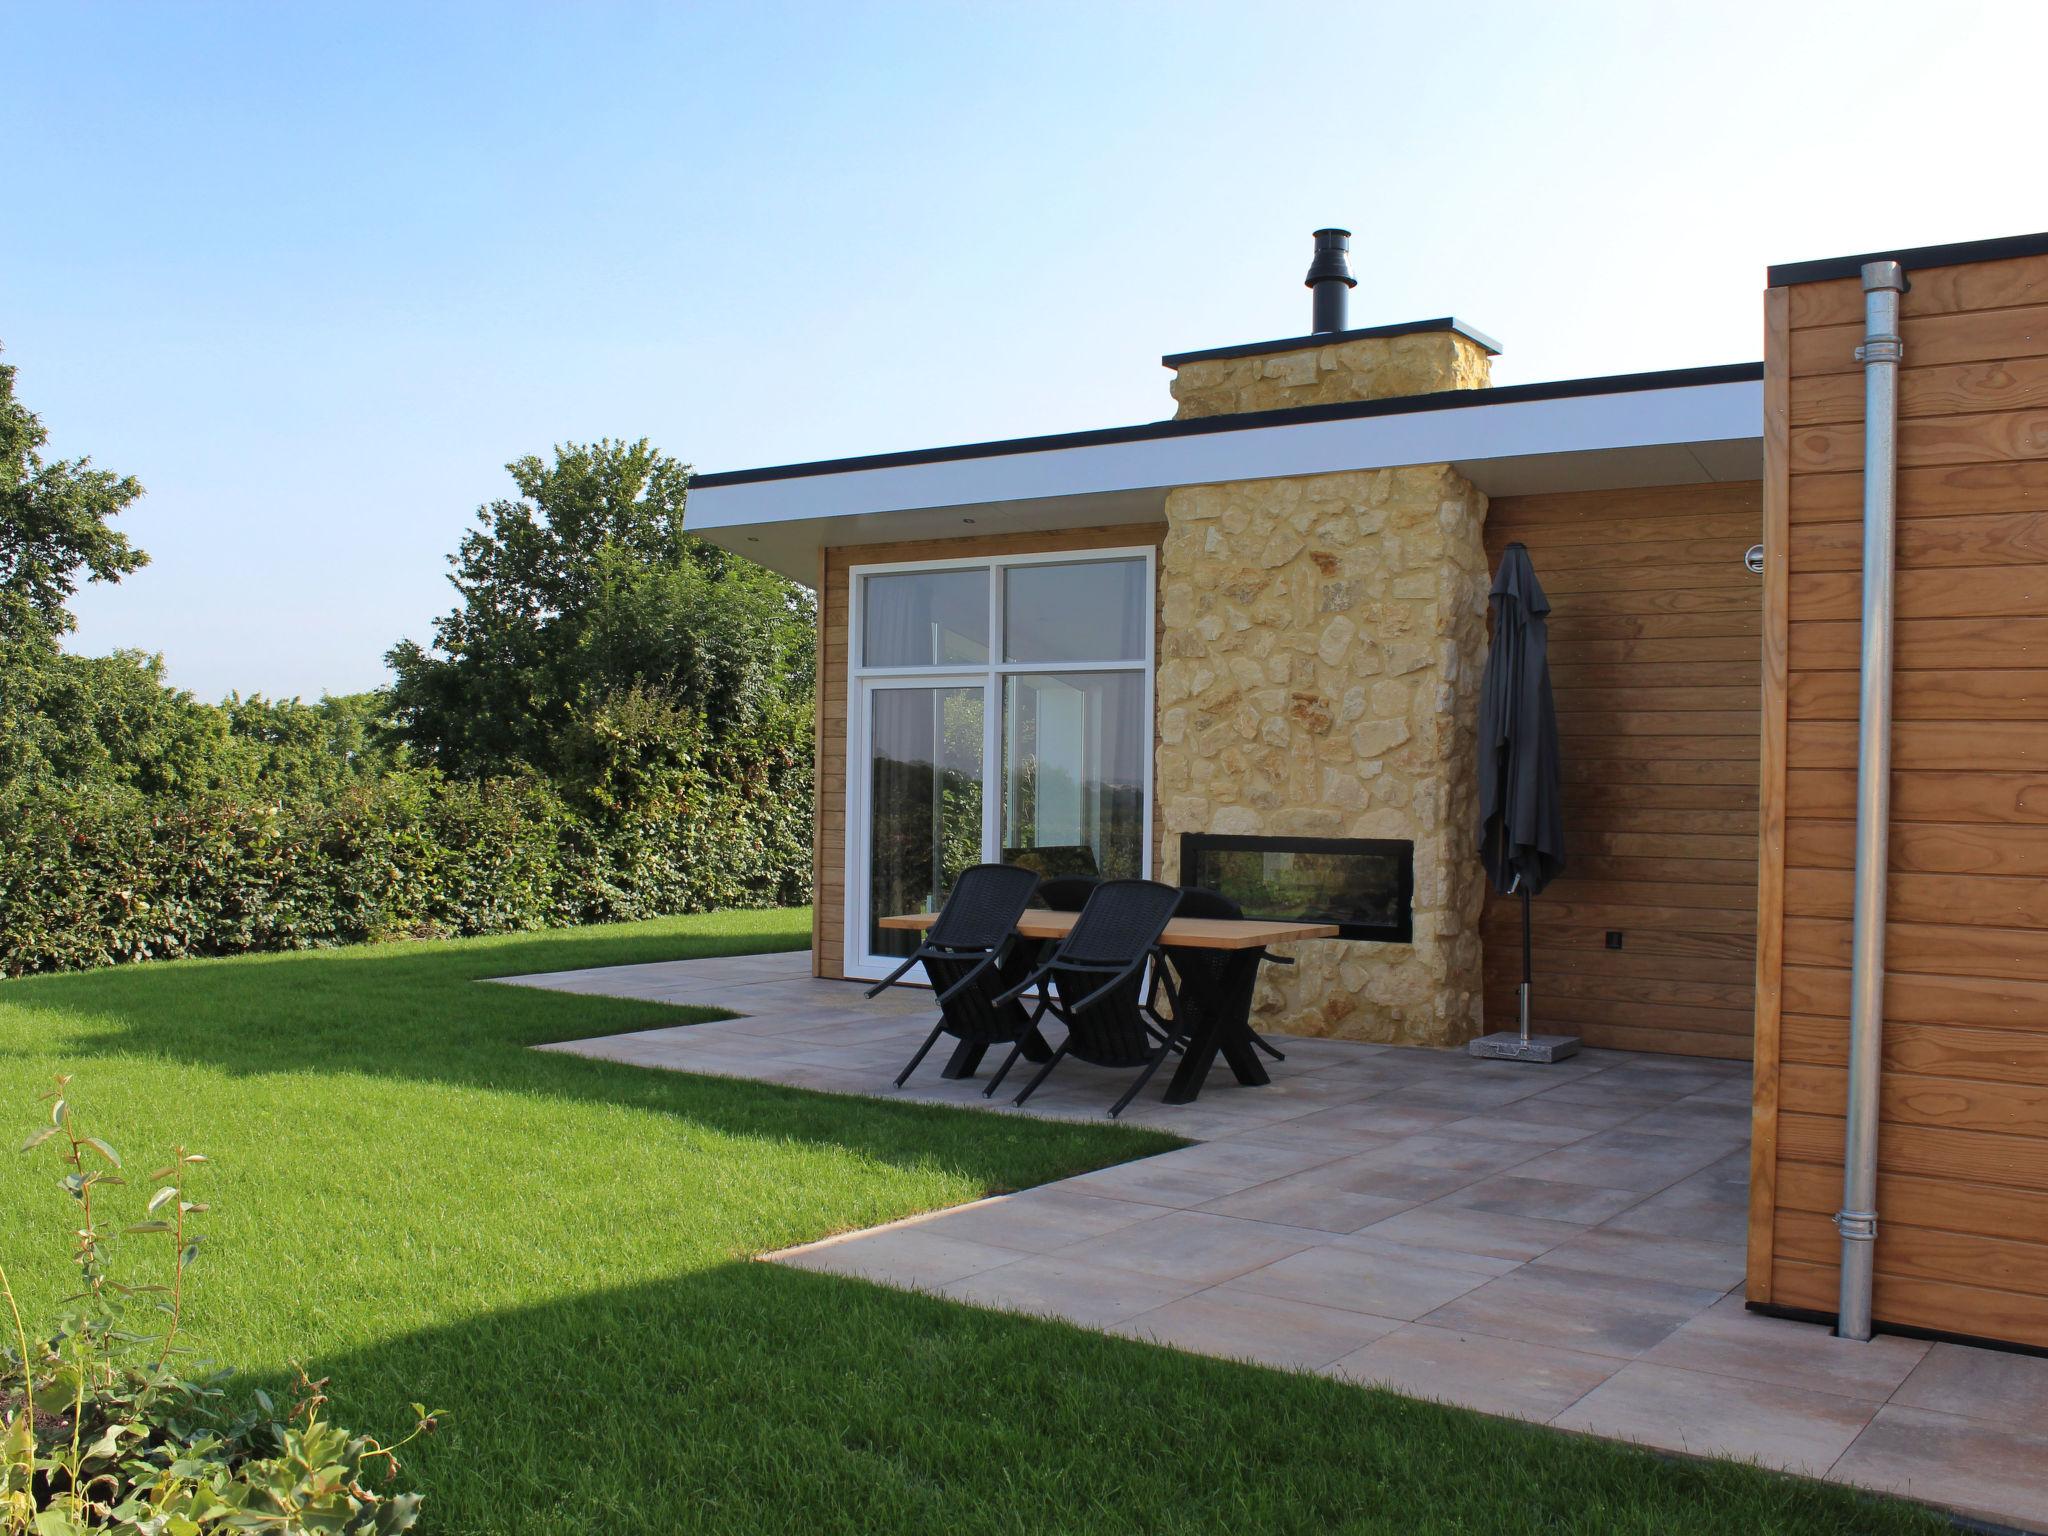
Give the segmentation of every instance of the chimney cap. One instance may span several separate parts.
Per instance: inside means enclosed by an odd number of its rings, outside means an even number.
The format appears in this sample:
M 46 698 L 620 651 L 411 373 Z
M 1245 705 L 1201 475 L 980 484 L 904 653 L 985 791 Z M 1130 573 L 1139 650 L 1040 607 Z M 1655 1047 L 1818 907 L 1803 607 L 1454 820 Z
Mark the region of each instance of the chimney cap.
M 1319 282 L 1340 281 L 1349 289 L 1358 285 L 1349 268 L 1348 253 L 1351 230 L 1332 227 L 1314 230 L 1315 250 L 1313 259 L 1303 284 L 1313 289 Z

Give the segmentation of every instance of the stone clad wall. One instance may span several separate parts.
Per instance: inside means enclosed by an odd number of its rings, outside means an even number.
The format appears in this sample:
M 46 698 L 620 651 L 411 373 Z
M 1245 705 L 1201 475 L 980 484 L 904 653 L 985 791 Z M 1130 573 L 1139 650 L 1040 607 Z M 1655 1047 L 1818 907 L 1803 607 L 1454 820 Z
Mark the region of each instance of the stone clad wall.
M 1415 847 L 1414 941 L 1410 946 L 1335 940 L 1294 945 L 1296 968 L 1266 968 L 1254 1010 L 1257 1026 L 1291 1033 L 1453 1046 L 1481 1029 L 1480 912 L 1484 879 L 1476 853 L 1476 727 L 1489 573 L 1482 541 L 1486 497 L 1445 465 L 1181 488 L 1170 493 L 1160 567 L 1161 620 L 1156 771 L 1160 879 L 1178 881 L 1181 832 L 1413 839 Z
M 1176 419 L 1403 396 L 1486 386 L 1490 379 L 1490 353 L 1464 335 L 1450 331 L 1426 331 L 1388 337 L 1367 338 L 1286 352 L 1186 362 L 1178 366 L 1171 388 L 1177 404 Z

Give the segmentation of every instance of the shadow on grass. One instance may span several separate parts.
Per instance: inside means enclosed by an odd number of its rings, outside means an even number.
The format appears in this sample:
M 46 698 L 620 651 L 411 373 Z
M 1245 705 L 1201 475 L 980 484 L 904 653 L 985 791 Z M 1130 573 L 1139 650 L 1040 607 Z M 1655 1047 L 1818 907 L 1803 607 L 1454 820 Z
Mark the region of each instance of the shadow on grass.
M 679 1116 L 712 1130 L 841 1148 L 899 1167 L 939 1162 L 991 1191 L 1020 1187 L 1180 1145 L 1176 1138 L 1133 1128 L 1076 1125 L 842 1096 L 538 1052 L 531 1045 L 729 1016 L 716 1010 L 476 983 L 490 978 L 654 961 L 792 950 L 803 941 L 789 913 L 730 913 L 673 924 L 643 924 L 430 944 L 401 944 L 132 966 L 0 983 L 0 1004 L 31 1008 L 47 1026 L 0 1048 L 0 1055 L 60 1057 L 68 1066 L 88 1057 L 171 1058 L 236 1075 L 315 1073 L 423 1081 L 498 1092 L 529 1093 Z
M 1273 1532 L 1928 1533 L 1943 1527 L 1919 1510 L 1730 1465 L 1676 1461 L 1306 1376 L 1252 1369 L 1071 1328 L 761 1263 L 735 1263 L 664 1281 L 482 1316 L 309 1365 L 334 1379 L 342 1422 L 404 1424 L 410 1398 L 469 1405 L 411 1460 L 405 1482 L 428 1493 L 428 1525 L 438 1531 L 532 1533 L 685 1531 L 782 1532 Z

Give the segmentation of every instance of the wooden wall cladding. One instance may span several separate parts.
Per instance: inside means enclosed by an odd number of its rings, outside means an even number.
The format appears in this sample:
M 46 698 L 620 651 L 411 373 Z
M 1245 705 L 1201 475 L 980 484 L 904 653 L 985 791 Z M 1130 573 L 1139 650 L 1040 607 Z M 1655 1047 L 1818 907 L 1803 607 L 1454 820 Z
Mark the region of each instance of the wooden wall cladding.
M 1567 871 L 1534 903 L 1535 1013 L 1539 1024 L 1574 1029 L 1595 1046 L 1738 1058 L 1750 1055 L 1754 1015 L 1762 580 L 1744 567 L 1744 552 L 1761 538 L 1761 487 L 1748 483 L 1494 499 L 1485 534 L 1492 561 L 1510 541 L 1525 543 L 1551 601 L 1550 652 L 1566 783 Z M 1490 892 L 1483 920 L 1488 1025 L 1512 1026 L 1520 971 L 1520 903 Z M 1623 934 L 1620 951 L 1605 948 L 1609 931 Z
M 846 913 L 846 818 L 849 660 L 848 627 L 850 569 L 854 566 L 1157 545 L 1164 536 L 1164 525 L 1143 524 L 900 543 L 838 547 L 825 550 L 819 585 L 819 667 L 817 767 L 814 819 L 814 885 L 813 974 L 834 979 L 845 975 L 844 937 Z
M 1903 304 L 1893 750 L 1876 1307 L 1878 1321 L 2048 1347 L 2048 257 L 1912 272 Z M 1785 668 L 1766 696 L 1787 718 L 1783 773 L 1765 782 L 1784 827 L 1777 858 L 1783 899 L 1770 975 L 1759 977 L 1778 1005 L 1758 1080 L 1772 1079 L 1768 1113 L 1760 1091 L 1750 1299 L 1833 1312 L 1845 1085 L 1861 612 L 1862 384 L 1853 352 L 1861 337 L 1862 292 L 1853 279 L 1773 291 L 1786 319 L 1766 367 L 1783 381 L 1787 428 L 1766 469 L 1784 479 Z

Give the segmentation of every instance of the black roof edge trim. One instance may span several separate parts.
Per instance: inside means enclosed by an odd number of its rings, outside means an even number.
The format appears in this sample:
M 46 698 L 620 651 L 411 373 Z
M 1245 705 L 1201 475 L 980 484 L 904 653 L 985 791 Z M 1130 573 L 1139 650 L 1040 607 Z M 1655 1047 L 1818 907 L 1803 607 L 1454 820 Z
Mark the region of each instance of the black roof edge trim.
M 2048 232 L 1879 252 L 1770 266 L 1767 273 L 1767 286 L 1774 288 L 1856 277 L 1865 263 L 1880 260 L 1897 260 L 1909 273 L 1916 269 L 1968 264 L 2048 254 Z
M 694 475 L 689 484 L 694 488 L 708 488 L 814 476 L 1271 427 L 1422 412 L 1757 381 L 1764 377 L 1761 361 L 1684 369 L 1434 393 L 1359 402 L 1346 402 L 1100 429 Z
M 1174 368 L 1191 362 L 1227 359 L 1341 344 L 1349 341 L 1433 332 L 1450 331 L 1464 336 L 1495 356 L 1503 350 L 1496 340 L 1454 317 L 1446 316 L 1415 321 L 1321 333 L 1166 355 L 1161 360 L 1163 367 Z

